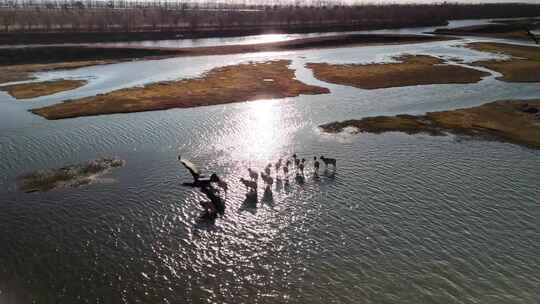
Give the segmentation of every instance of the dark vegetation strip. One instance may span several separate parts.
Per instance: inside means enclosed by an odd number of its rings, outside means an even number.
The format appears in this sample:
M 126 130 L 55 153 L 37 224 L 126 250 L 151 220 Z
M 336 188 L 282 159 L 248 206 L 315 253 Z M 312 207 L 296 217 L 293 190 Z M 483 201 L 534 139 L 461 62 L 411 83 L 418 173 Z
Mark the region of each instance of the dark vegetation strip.
M 249 5 L 240 3 L 210 2 L 186 2 L 94 1 L 89 0 L 69 1 L 65 0 L 50 2 L 14 0 L 0 9 L 0 44 L 93 42 L 168 39 L 183 37 L 189 38 L 259 34 L 265 32 L 309 32 L 375 29 L 420 26 L 432 26 L 445 24 L 448 19 L 528 17 L 540 16 L 540 5 L 536 4 L 504 3 L 494 4 L 402 4 L 382 5 L 370 4 L 356 5 L 328 4 L 328 2 L 286 2 Z

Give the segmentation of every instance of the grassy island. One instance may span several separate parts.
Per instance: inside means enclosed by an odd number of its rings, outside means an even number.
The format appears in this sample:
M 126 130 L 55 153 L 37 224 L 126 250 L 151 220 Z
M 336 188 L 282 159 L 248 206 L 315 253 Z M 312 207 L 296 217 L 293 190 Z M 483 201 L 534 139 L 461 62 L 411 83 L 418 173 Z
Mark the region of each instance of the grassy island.
M 303 94 L 322 94 L 329 93 L 328 89 L 316 86 L 307 85 L 295 79 L 294 71 L 288 67 L 290 60 L 274 61 L 233 65 L 213 69 L 198 78 L 175 81 L 167 81 L 154 83 L 141 87 L 123 89 L 100 95 L 73 100 L 68 100 L 61 103 L 37 109 L 31 111 L 48 119 L 60 119 L 104 114 L 123 113 L 214 105 L 221 104 L 262 99 L 293 97 Z
M 540 47 L 516 45 L 502 43 L 480 42 L 472 43 L 466 45 L 468 48 L 479 51 L 503 54 L 511 56 L 513 57 L 507 60 L 487 60 L 474 62 L 473 65 L 481 66 L 501 73 L 504 76 L 497 78 L 500 80 L 510 82 L 540 82 Z
M 347 85 L 365 89 L 374 89 L 418 85 L 441 84 L 470 83 L 474 83 L 479 81 L 490 74 L 480 71 L 455 65 L 445 65 L 443 60 L 432 56 L 424 55 L 404 55 L 396 58 L 401 62 L 395 63 L 349 64 L 308 63 L 306 66 L 312 69 L 316 78 L 323 81 L 343 85 Z
M 404 132 L 409 134 L 424 133 L 432 135 L 443 135 L 447 133 L 467 135 L 483 138 L 495 139 L 523 145 L 533 148 L 540 149 L 540 100 L 528 100 L 524 101 L 500 101 L 489 103 L 476 107 L 438 112 L 432 112 L 419 116 L 407 115 L 368 117 L 358 120 L 350 120 L 325 124 L 319 127 L 324 131 L 330 133 L 337 133 L 342 131 L 346 128 L 353 128 L 354 132 L 361 132 L 380 133 L 392 131 Z
M 19 84 L 4 86 L 0 87 L 0 91 L 1 90 L 5 91 L 12 96 L 17 99 L 25 99 L 32 98 L 54 94 L 60 92 L 71 90 L 78 88 L 86 84 L 88 82 L 85 80 L 77 80 L 61 79 L 59 80 L 55 80 L 39 82 L 35 82 Z

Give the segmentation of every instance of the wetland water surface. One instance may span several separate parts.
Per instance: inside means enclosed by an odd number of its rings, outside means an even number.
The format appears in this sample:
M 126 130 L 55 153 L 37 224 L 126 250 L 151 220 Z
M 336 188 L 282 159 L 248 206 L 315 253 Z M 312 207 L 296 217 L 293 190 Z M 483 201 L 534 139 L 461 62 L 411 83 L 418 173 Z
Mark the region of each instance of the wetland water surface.
M 456 41 L 421 44 L 172 59 L 134 62 L 39 74 L 40 78 L 90 78 L 85 87 L 21 103 L 0 92 L 0 172 L 0 301 L 51 303 L 369 303 L 531 303 L 540 302 L 540 174 L 540 152 L 510 144 L 453 137 L 411 136 L 399 133 L 351 135 L 323 135 L 316 129 L 317 124 L 372 115 L 415 114 L 477 105 L 494 100 L 540 97 L 540 85 L 503 83 L 490 76 L 476 84 L 416 86 L 369 91 L 319 82 L 303 65 L 308 62 L 353 63 L 385 60 L 400 53 L 419 53 L 471 61 L 491 55 L 455 47 Z M 212 67 L 252 60 L 267 60 L 289 58 L 301 81 L 330 88 L 331 94 L 205 107 L 47 121 L 26 111 L 27 109 L 158 80 L 196 76 Z M 238 178 L 247 176 L 247 166 L 261 170 L 269 162 L 295 153 L 308 159 L 322 154 L 338 158 L 337 174 L 313 179 L 309 162 L 306 183 L 300 184 L 291 179 L 291 188 L 274 189 L 273 201 L 259 202 L 255 208 L 244 202 L 244 189 Z M 101 156 L 115 156 L 127 161 L 124 167 L 113 172 L 107 182 L 43 193 L 24 194 L 15 188 L 15 179 L 21 173 L 94 159 Z M 175 159 L 180 153 L 198 163 L 204 171 L 216 171 L 229 182 L 226 215 L 211 225 L 199 222 L 201 194 L 179 184 L 191 178 Z

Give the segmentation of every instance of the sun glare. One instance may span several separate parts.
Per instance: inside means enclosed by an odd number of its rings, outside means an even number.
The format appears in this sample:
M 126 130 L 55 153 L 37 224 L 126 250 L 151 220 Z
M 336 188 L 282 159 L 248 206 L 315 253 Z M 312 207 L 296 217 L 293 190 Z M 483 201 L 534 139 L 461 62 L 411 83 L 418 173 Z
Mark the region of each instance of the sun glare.
M 276 154 L 280 147 L 287 143 L 288 135 L 281 132 L 282 128 L 279 126 L 282 122 L 282 107 L 277 106 L 278 100 L 261 100 L 249 103 L 249 109 L 247 113 L 243 113 L 245 117 L 241 132 L 242 132 L 241 141 L 237 150 L 241 157 L 249 161 L 259 161 L 271 159 Z

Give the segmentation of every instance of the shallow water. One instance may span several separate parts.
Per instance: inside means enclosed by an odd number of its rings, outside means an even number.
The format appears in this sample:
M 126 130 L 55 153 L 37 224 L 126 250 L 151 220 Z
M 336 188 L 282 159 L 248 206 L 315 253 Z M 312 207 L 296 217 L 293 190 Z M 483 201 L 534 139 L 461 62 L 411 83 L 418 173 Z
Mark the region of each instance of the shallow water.
M 419 53 L 471 61 L 492 56 L 458 47 L 464 40 L 410 45 L 382 46 L 141 61 L 39 74 L 41 80 L 61 77 L 90 78 L 89 84 L 76 90 L 19 102 L 4 94 L 0 94 L 0 173 L 0 301 L 23 302 L 30 293 L 40 303 L 232 303 L 535 303 L 540 301 L 540 191 L 539 182 L 540 152 L 506 143 L 480 141 L 457 137 L 411 136 L 399 133 L 351 135 L 323 135 L 315 127 L 323 122 L 368 116 L 432 111 L 472 106 L 499 99 L 540 97 L 539 84 L 511 84 L 497 81 L 493 75 L 476 84 L 416 86 L 368 91 L 320 82 L 303 66 L 307 61 L 344 63 L 382 61 L 402 53 Z M 282 58 L 291 59 L 299 80 L 330 88 L 331 94 L 215 106 L 48 121 L 28 113 L 26 109 L 159 80 L 196 76 L 218 65 Z M 108 183 L 27 195 L 16 190 L 15 179 L 19 174 L 36 169 L 61 166 L 110 155 L 126 160 L 126 166 L 113 172 Z M 301 184 L 291 178 L 289 187 L 274 188 L 273 201 L 261 201 L 262 189 L 256 207 L 244 201 L 244 190 L 238 179 L 247 176 L 247 167 L 262 169 L 269 162 L 295 153 L 308 159 L 307 179 Z M 226 216 L 212 224 L 199 221 L 201 193 L 179 185 L 191 177 L 176 161 L 178 153 L 193 160 L 207 172 L 215 171 L 229 181 Z M 314 180 L 310 159 L 322 154 L 338 158 L 337 172 Z

